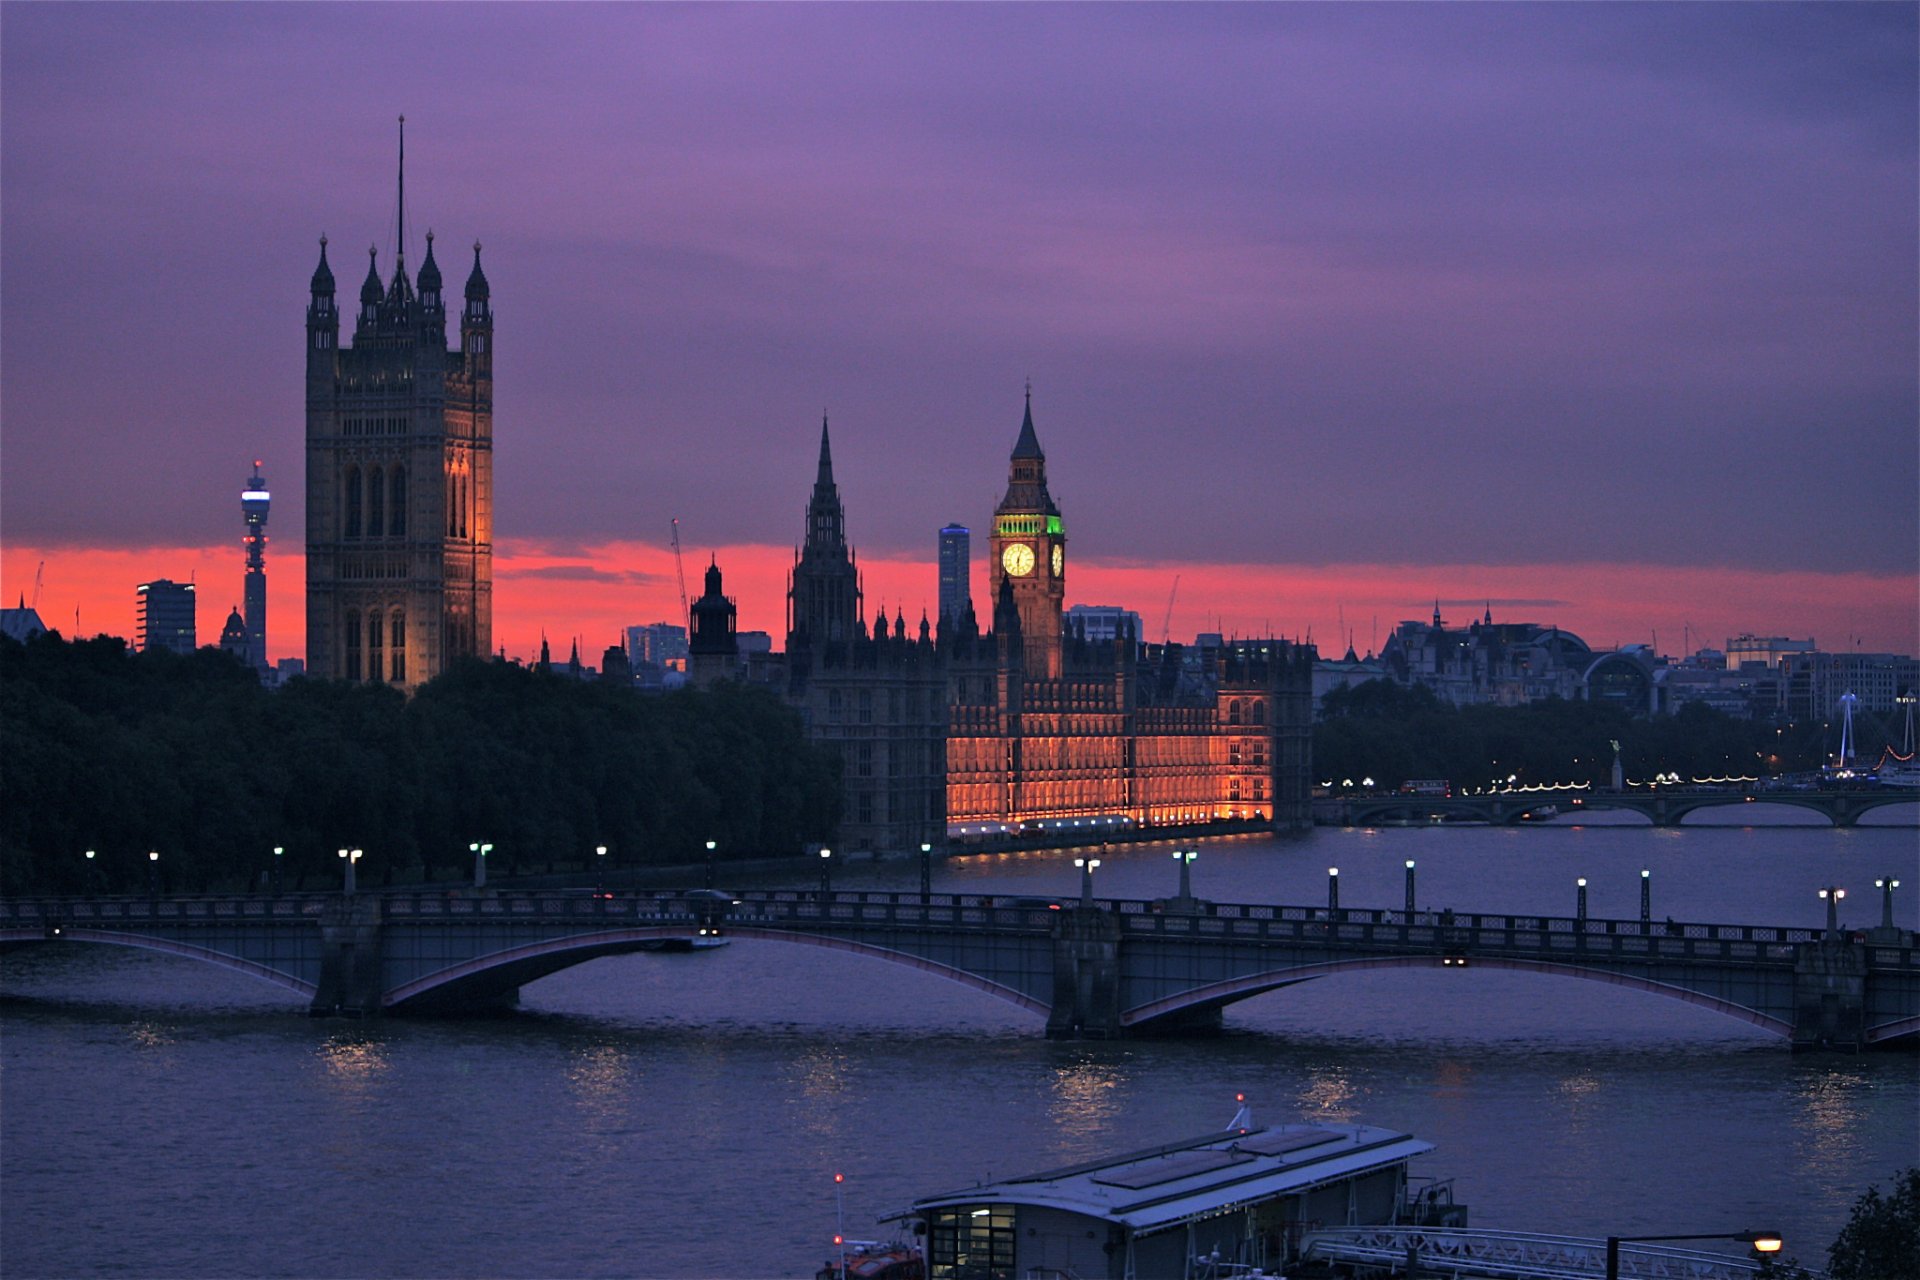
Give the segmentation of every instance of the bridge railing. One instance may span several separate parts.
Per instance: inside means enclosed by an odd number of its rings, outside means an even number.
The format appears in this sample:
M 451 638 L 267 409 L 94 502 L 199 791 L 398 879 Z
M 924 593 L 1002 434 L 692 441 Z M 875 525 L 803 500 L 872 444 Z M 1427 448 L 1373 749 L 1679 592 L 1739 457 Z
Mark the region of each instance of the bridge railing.
M 1322 947 L 1327 949 L 1644 962 L 1665 959 L 1739 964 L 1791 964 L 1797 947 L 1820 941 L 1824 931 L 1810 927 L 1603 919 L 1427 910 L 1413 912 L 1316 906 L 1101 899 L 1095 905 L 1118 916 L 1127 936 Z M 647 893 L 473 891 L 458 889 L 372 893 L 387 920 L 486 918 L 548 924 L 685 923 L 806 930 L 888 928 L 1052 934 L 1078 899 L 1035 895 L 776 891 L 742 892 L 723 898 L 694 891 Z M 141 898 L 29 898 L 0 900 L 0 925 L 38 927 L 55 923 L 101 927 L 248 923 L 307 926 L 345 898 L 338 893 Z M 1920 970 L 1920 955 L 1909 938 L 1907 945 L 1867 945 L 1867 962 L 1874 969 Z

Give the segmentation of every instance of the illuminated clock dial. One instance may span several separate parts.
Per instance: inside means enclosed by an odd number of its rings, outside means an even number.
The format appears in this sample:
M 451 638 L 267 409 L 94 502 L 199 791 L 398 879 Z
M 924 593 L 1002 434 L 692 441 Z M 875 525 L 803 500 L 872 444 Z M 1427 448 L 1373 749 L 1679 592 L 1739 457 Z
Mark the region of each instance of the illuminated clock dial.
M 1015 542 L 1006 546 L 1002 554 L 1002 564 L 1007 573 L 1016 577 L 1024 577 L 1031 573 L 1035 566 L 1035 555 L 1033 549 L 1025 543 Z
M 1064 554 L 1063 547 L 1056 543 L 1051 550 L 1051 571 L 1054 577 L 1062 577 L 1064 565 Z

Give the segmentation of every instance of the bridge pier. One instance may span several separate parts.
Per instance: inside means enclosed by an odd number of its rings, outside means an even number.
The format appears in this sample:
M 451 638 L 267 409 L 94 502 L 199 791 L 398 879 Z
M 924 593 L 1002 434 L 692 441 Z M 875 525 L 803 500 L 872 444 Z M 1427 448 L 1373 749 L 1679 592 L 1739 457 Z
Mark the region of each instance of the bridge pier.
M 382 1011 L 381 911 L 379 898 L 354 896 L 328 903 L 319 922 L 322 938 L 320 974 L 309 1010 L 310 1016 L 374 1016 Z
M 1121 1032 L 1118 976 L 1119 924 L 1116 914 L 1097 908 L 1081 907 L 1063 912 L 1054 939 L 1054 991 L 1045 1035 L 1052 1039 L 1119 1038 Z
M 1866 961 L 1865 948 L 1831 939 L 1799 947 L 1795 954 L 1792 1047 L 1795 1052 L 1817 1049 L 1857 1052 L 1864 1049 Z

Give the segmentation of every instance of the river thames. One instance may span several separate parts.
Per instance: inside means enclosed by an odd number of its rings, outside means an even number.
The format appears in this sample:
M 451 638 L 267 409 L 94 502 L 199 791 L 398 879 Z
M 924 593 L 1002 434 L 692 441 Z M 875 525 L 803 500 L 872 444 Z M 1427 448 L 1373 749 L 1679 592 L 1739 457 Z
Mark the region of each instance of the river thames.
M 1585 1235 L 1779 1229 L 1800 1261 L 1818 1266 L 1856 1195 L 1920 1159 L 1920 1055 L 1792 1055 L 1783 1040 L 1731 1017 L 1654 995 L 1550 975 L 1431 969 L 1344 973 L 1231 1005 L 1219 1037 L 1106 1043 L 1047 1042 L 1038 1018 L 992 997 L 905 967 L 803 946 L 744 939 L 716 952 L 601 959 L 527 986 L 519 1014 L 471 1021 L 314 1021 L 280 989 L 189 961 L 89 946 L 35 948 L 0 965 L 0 1269 L 10 1276 L 809 1276 L 827 1257 L 835 1224 L 834 1172 L 845 1173 L 847 1234 L 879 1236 L 874 1217 L 936 1192 L 1220 1129 L 1244 1091 L 1262 1124 L 1304 1119 L 1392 1126 L 1437 1144 L 1413 1172 L 1450 1180 L 1476 1226 Z M 1652 829 L 1633 819 L 1574 827 L 1365 829 L 1202 842 L 1193 891 L 1221 902 L 1324 903 L 1328 867 L 1339 866 L 1343 907 L 1400 907 L 1405 859 L 1416 859 L 1421 908 L 1569 915 L 1583 875 L 1593 916 L 1637 918 L 1641 868 L 1650 869 L 1655 919 L 1785 925 L 1824 924 L 1821 886 L 1846 886 L 1842 921 L 1861 928 L 1880 921 L 1876 876 L 1899 876 L 1896 922 L 1920 928 L 1920 844 L 1909 808 L 1848 831 L 1801 824 Z M 936 869 L 936 891 L 1074 895 L 1079 886 L 1069 853 L 958 858 Z M 1096 892 L 1135 899 L 1175 892 L 1171 845 L 1106 849 Z M 836 889 L 918 889 L 916 863 L 842 867 Z

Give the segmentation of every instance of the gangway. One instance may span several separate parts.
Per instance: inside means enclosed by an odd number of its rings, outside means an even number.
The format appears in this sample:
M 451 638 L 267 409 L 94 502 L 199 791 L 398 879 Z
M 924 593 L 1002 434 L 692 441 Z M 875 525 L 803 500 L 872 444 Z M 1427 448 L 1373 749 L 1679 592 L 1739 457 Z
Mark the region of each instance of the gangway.
M 1497 1230 L 1391 1227 L 1320 1228 L 1301 1236 L 1302 1259 L 1366 1268 L 1371 1275 L 1407 1275 L 1410 1258 L 1421 1276 L 1468 1280 L 1595 1280 L 1606 1275 L 1606 1240 Z M 1625 1280 L 1742 1280 L 1763 1273 L 1761 1263 L 1714 1253 L 1647 1244 L 1621 1243 L 1618 1275 Z

